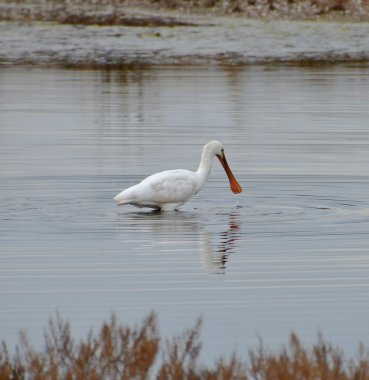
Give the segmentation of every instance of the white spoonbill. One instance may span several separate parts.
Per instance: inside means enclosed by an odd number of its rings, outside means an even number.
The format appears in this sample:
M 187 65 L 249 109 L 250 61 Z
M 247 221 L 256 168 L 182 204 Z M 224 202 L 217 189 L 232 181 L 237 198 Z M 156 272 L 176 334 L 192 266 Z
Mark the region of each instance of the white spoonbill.
M 213 158 L 217 156 L 225 171 L 228 177 L 232 192 L 236 194 L 242 192 L 242 188 L 235 178 L 226 160 L 223 145 L 219 142 L 214 140 L 206 144 L 203 148 L 200 164 L 196 172 L 183 169 L 171 170 L 163 171 L 152 175 L 146 178 L 139 183 L 117 194 L 114 198 L 118 205 L 130 204 L 140 208 L 147 207 L 163 211 L 172 211 L 189 200 L 193 195 L 197 194 L 207 181 L 212 167 Z

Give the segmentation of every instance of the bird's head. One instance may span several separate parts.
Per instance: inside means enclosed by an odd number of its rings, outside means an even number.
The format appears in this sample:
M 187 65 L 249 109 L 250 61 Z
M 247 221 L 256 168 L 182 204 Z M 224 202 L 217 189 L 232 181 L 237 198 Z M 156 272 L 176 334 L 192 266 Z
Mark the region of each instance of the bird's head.
M 228 177 L 230 184 L 231 189 L 233 193 L 237 194 L 242 192 L 242 188 L 238 182 L 235 178 L 227 162 L 224 149 L 223 144 L 218 141 L 214 140 L 205 145 L 204 149 L 209 149 L 215 155 L 216 155 L 224 169 Z

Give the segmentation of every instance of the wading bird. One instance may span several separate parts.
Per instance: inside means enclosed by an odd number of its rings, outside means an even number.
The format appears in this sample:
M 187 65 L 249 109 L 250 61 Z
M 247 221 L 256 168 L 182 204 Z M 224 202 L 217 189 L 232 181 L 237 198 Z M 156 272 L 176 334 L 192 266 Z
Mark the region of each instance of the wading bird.
M 213 158 L 216 156 L 222 165 L 228 177 L 231 189 L 233 193 L 237 194 L 242 192 L 242 188 L 235 178 L 226 160 L 223 145 L 219 142 L 214 140 L 204 146 L 200 163 L 197 171 L 195 172 L 183 169 L 169 170 L 160 172 L 152 175 L 146 178 L 139 183 L 117 194 L 114 198 L 118 205 L 130 204 L 140 208 L 147 207 L 163 211 L 173 211 L 186 202 L 194 195 L 198 193 L 202 187 L 206 184 L 212 167 Z

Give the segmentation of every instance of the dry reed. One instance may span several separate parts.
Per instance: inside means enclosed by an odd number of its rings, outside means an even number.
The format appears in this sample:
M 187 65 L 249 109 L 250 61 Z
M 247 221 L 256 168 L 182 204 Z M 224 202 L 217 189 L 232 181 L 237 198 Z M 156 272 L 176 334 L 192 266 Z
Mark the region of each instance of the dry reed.
M 369 354 L 367 349 L 360 344 L 356 358 L 347 360 L 342 350 L 334 346 L 319 335 L 317 342 L 311 347 L 305 347 L 296 334 L 291 334 L 288 344 L 277 351 L 267 350 L 261 341 L 258 347 L 250 351 L 247 359 L 243 360 L 234 354 L 229 359 L 221 358 L 209 366 L 200 363 L 201 342 L 200 338 L 201 320 L 190 329 L 171 339 L 161 340 L 155 314 L 151 313 L 141 324 L 131 327 L 119 323 L 113 314 L 109 322 L 103 323 L 97 334 L 90 330 L 86 338 L 77 341 L 73 338 L 69 323 L 58 316 L 50 321 L 45 331 L 44 347 L 38 351 L 32 346 L 25 333 L 21 333 L 19 341 L 12 355 L 4 341 L 0 349 L 0 380 L 101 380 L 129 379 L 188 380 L 369 380 Z

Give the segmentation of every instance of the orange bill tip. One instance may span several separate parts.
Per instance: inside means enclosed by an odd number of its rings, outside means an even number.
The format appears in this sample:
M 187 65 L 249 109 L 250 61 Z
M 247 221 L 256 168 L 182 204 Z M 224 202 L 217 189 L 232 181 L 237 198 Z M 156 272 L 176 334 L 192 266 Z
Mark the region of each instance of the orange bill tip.
M 234 180 L 230 182 L 231 189 L 233 193 L 238 194 L 242 192 L 243 190 L 239 183 L 233 178 Z

